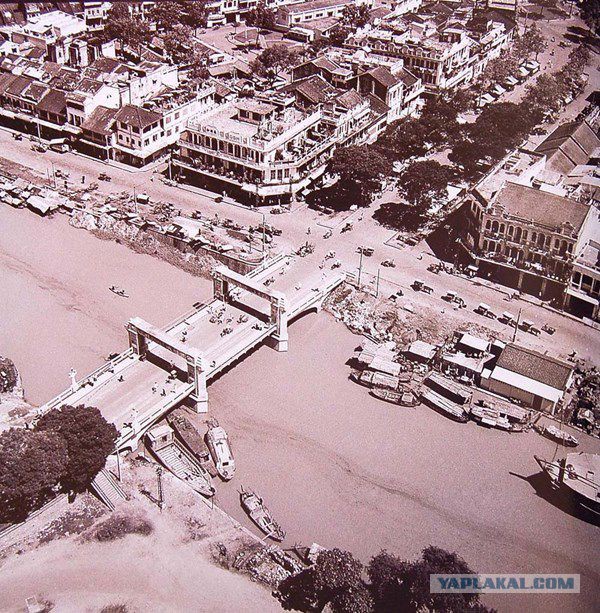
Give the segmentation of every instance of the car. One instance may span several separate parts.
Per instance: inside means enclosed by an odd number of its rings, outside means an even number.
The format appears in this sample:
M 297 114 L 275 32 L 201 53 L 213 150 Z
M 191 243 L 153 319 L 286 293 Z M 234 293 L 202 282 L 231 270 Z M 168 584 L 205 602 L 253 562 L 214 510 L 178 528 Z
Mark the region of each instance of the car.
M 110 182 L 113 179 L 107 173 L 103 172 L 98 175 L 98 180 Z
M 374 249 L 369 247 L 364 247 L 362 246 L 357 249 L 357 253 L 362 253 L 364 256 L 369 257 L 373 255 L 374 251 Z

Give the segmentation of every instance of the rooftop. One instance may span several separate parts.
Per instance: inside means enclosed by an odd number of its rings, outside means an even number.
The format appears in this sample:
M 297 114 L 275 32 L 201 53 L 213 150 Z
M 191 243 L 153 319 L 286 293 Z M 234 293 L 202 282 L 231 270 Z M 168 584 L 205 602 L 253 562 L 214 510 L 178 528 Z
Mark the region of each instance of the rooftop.
M 115 117 L 116 120 L 134 127 L 140 128 L 142 129 L 155 123 L 161 120 L 162 115 L 153 111 L 145 109 L 129 104 L 127 104 L 118 111 Z
M 519 184 L 507 182 L 492 201 L 492 206 L 501 206 L 508 215 L 543 225 L 554 227 L 559 227 L 565 223 L 569 223 L 577 232 L 581 229 L 590 208 L 588 205 L 560 196 Z
M 558 390 L 565 390 L 572 370 L 569 364 L 527 348 L 509 342 L 502 352 L 496 364 L 496 368 L 501 368 L 533 380 Z

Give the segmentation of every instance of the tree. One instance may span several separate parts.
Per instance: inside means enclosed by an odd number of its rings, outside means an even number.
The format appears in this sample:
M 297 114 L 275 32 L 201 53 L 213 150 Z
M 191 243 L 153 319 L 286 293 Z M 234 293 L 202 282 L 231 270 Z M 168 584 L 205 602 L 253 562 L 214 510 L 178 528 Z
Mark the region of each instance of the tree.
M 368 24 L 370 19 L 370 8 L 365 4 L 357 5 L 351 4 L 346 6 L 345 6 L 342 12 L 342 23 L 354 29 L 361 28 Z
M 150 29 L 147 23 L 139 19 L 134 19 L 131 14 L 129 8 L 129 3 L 125 2 L 116 2 L 112 4 L 107 16 L 106 25 L 104 29 L 103 35 L 106 40 L 110 40 L 115 39 L 119 42 L 122 50 L 127 45 L 135 49 L 139 49 L 143 43 L 147 42 L 151 37 Z
M 358 206 L 368 206 L 381 188 L 383 179 L 391 173 L 391 162 L 381 154 L 377 148 L 361 145 L 363 146 L 351 146 L 337 149 L 328 163 L 328 172 L 339 177 L 338 182 L 333 187 L 334 200 L 338 203 L 334 208 L 347 209 L 354 204 Z
M 296 52 L 282 45 L 277 45 L 266 49 L 250 64 L 253 71 L 260 75 L 268 78 L 272 80 L 283 70 L 292 66 L 297 62 L 298 57 Z
M 373 217 L 376 221 L 385 226 L 393 229 L 408 232 L 418 232 L 427 218 L 423 210 L 403 202 L 392 202 L 388 201 L 381 204 L 379 208 L 374 213 Z
M 261 0 L 256 7 L 247 13 L 246 18 L 246 26 L 255 27 L 259 29 L 272 29 L 276 23 L 276 14 L 274 10 L 267 7 L 264 0 Z
M 470 611 L 483 611 L 488 610 L 479 603 L 479 594 L 431 594 L 430 589 L 430 574 L 475 574 L 459 555 L 431 546 L 423 550 L 421 559 L 411 562 L 402 561 L 384 552 L 372 559 L 368 571 L 376 601 L 388 605 L 393 596 L 396 605 L 391 609 L 383 607 L 381 611 L 404 611 L 408 612 L 431 611 L 438 613 L 446 613 Z
M 600 35 L 600 4 L 595 0 L 579 0 L 579 4 L 581 16 L 594 35 Z
M 513 53 L 504 52 L 498 57 L 490 61 L 482 73 L 481 78 L 485 89 L 494 84 L 503 82 L 510 76 L 516 73 L 519 65 L 519 61 Z
M 554 75 L 541 74 L 538 78 L 536 82 L 527 87 L 526 99 L 533 107 L 545 112 L 558 112 L 564 104 L 564 100 L 569 92 L 569 88 L 564 80 Z
M 423 155 L 427 150 L 426 138 L 427 136 L 427 130 L 424 124 L 420 120 L 414 119 L 404 119 L 389 126 L 383 135 L 380 142 L 387 152 L 387 154 L 392 160 L 403 161 L 415 156 Z
M 150 13 L 150 18 L 156 25 L 158 31 L 168 31 L 178 25 L 183 25 L 195 29 L 205 25 L 208 11 L 207 10 L 206 0 L 189 1 L 183 0 L 156 2 Z
M 50 495 L 64 475 L 68 461 L 66 441 L 59 435 L 52 432 L 36 432 L 20 429 L 11 429 L 0 434 L 0 523 L 22 521 L 32 509 L 38 508 Z
M 208 69 L 209 59 L 209 54 L 204 51 L 194 51 L 191 63 L 189 77 L 198 84 L 206 80 L 210 77 L 210 73 Z
M 535 24 L 527 28 L 521 36 L 516 39 L 513 45 L 513 49 L 516 56 L 519 60 L 527 59 L 535 53 L 536 60 L 539 53 L 543 52 L 547 46 L 546 40 L 541 31 Z
M 279 587 L 279 599 L 283 607 L 297 609 L 304 611 L 317 610 L 322 610 L 325 605 L 330 604 L 332 610 L 336 613 L 348 612 L 365 613 L 372 610 L 370 595 L 362 579 L 362 564 L 353 557 L 351 553 L 337 549 L 332 549 L 320 553 L 313 565 L 296 575 L 290 577 L 282 582 Z
M 436 201 L 446 194 L 448 183 L 456 176 L 453 167 L 442 165 L 434 160 L 416 161 L 402 172 L 398 180 L 399 191 L 412 205 L 426 210 Z
M 580 72 L 584 70 L 590 62 L 591 54 L 588 48 L 583 45 L 578 45 L 571 50 L 568 57 L 568 61 L 566 65 L 566 68 L 571 71 Z
M 339 24 L 331 29 L 328 34 L 328 38 L 331 44 L 335 46 L 343 46 L 349 35 L 351 31 L 346 27 Z
M 194 54 L 193 45 L 191 41 L 192 32 L 189 27 L 181 24 L 177 24 L 164 35 L 164 47 L 167 54 L 175 64 L 181 64 L 193 62 Z
M 114 425 L 106 422 L 98 409 L 92 407 L 63 405 L 60 409 L 50 411 L 41 417 L 37 423 L 35 432 L 51 432 L 59 434 L 66 442 L 68 454 L 68 461 L 65 473 L 61 479 L 61 483 L 65 488 L 76 492 L 85 490 L 99 471 L 104 467 L 107 458 L 114 450 L 117 437 L 117 431 Z

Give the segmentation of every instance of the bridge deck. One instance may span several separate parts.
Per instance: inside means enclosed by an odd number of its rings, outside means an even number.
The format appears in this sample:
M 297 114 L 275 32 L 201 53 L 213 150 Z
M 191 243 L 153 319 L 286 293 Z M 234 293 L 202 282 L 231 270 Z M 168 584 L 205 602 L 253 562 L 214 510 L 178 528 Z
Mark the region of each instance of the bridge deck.
M 120 445 L 135 438 L 169 409 L 193 392 L 193 385 L 179 379 L 171 382 L 166 371 L 148 360 L 140 360 L 128 351 L 100 369 L 100 376 L 88 377 L 76 392 L 65 392 L 39 410 L 40 412 L 64 404 L 83 404 L 99 408 L 106 419 L 114 423 L 121 432 Z M 187 313 L 159 333 L 162 342 L 172 340 L 176 347 L 200 351 L 203 355 L 208 381 L 275 331 L 275 326 L 267 323 L 268 303 L 264 298 L 242 291 L 237 304 L 227 304 L 216 300 Z M 254 284 L 273 278 L 269 288 L 287 294 L 287 311 L 290 318 L 314 305 L 336 285 L 341 282 L 341 274 L 330 271 L 323 273 L 319 270 L 308 276 L 297 270 L 285 259 L 281 258 L 252 275 Z M 179 378 L 184 379 L 187 368 L 184 359 L 153 342 L 149 342 L 148 351 L 168 363 L 172 362 L 182 373 Z M 211 322 L 211 316 L 224 309 L 218 320 Z M 231 328 L 231 333 L 222 336 L 221 333 L 225 327 Z M 243 314 L 246 321 L 238 321 Z

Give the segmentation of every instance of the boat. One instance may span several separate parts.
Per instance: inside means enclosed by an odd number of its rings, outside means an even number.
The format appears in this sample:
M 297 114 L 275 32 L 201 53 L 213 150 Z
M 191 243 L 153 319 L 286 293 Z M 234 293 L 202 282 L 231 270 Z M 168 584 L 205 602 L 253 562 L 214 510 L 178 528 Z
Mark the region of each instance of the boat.
M 524 429 L 522 425 L 510 422 L 506 414 L 497 408 L 483 405 L 473 405 L 470 411 L 470 415 L 472 419 L 481 425 L 495 428 L 511 432 L 520 432 Z
M 579 445 L 579 440 L 572 435 L 560 429 L 553 425 L 543 425 L 539 426 L 535 426 L 536 431 L 540 433 L 543 436 L 568 447 L 575 447 Z
M 234 477 L 235 470 L 235 463 L 226 431 L 220 426 L 216 420 L 209 421 L 209 428 L 206 437 L 207 444 L 218 473 L 226 481 Z
M 265 506 L 262 498 L 252 491 L 247 491 L 241 488 L 240 493 L 241 505 L 250 518 L 257 526 L 261 531 L 274 540 L 280 542 L 285 538 L 285 533 L 278 523 L 274 521 L 269 510 Z
M 367 369 L 362 371 L 355 371 L 351 373 L 350 378 L 360 385 L 373 388 L 385 388 L 394 390 L 398 388 L 399 382 L 398 377 L 374 370 Z
M 116 286 L 112 285 L 109 289 L 118 296 L 128 298 L 129 296 L 123 288 L 120 288 Z
M 400 390 L 394 390 L 383 388 L 374 388 L 369 392 L 373 396 L 384 401 L 401 406 L 409 407 L 413 407 L 419 404 L 419 399 L 412 391 L 399 389 Z
M 421 400 L 426 404 L 438 412 L 447 417 L 461 423 L 466 423 L 468 420 L 468 415 L 462 406 L 455 403 L 434 391 L 431 389 L 425 388 L 421 393 Z
M 168 423 L 174 431 L 176 435 L 190 452 L 199 460 L 201 464 L 212 476 L 218 475 L 211 462 L 211 455 L 202 435 L 200 433 L 188 418 L 183 408 L 179 408 L 172 411 L 166 418 Z
M 581 452 L 567 454 L 566 458 L 555 461 L 548 461 L 535 455 L 534 457 L 537 463 L 547 476 L 555 489 L 569 495 L 582 507 L 596 514 L 600 514 L 600 455 Z
M 473 393 L 462 385 L 436 372 L 431 372 L 423 382 L 435 392 L 460 405 L 464 405 L 470 401 Z
M 181 444 L 175 439 L 173 430 L 168 424 L 162 424 L 152 428 L 146 435 L 148 446 L 151 452 L 165 468 L 197 492 L 207 497 L 211 497 L 215 494 L 210 475 L 195 457 Z

